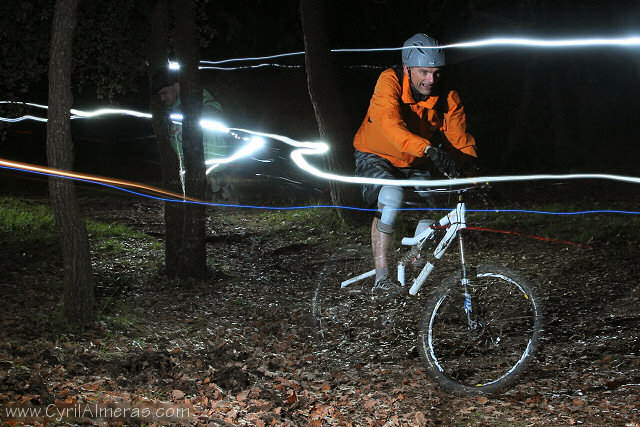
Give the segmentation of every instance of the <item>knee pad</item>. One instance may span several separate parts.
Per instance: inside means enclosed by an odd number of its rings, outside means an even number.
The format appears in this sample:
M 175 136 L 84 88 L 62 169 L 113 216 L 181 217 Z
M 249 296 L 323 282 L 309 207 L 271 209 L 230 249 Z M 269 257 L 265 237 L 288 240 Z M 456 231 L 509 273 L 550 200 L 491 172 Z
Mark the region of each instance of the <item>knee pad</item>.
M 382 232 L 389 234 L 393 232 L 393 226 L 395 222 L 398 210 L 401 207 L 403 199 L 403 191 L 401 187 L 393 186 L 383 186 L 380 191 L 378 197 L 378 205 L 379 219 L 377 223 L 377 229 Z

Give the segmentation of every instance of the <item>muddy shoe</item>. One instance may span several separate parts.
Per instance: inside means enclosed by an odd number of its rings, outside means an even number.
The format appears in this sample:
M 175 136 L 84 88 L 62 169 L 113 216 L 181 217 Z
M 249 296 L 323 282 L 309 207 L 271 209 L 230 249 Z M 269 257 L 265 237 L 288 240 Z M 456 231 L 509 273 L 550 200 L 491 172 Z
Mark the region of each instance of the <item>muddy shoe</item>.
M 386 298 L 395 296 L 403 292 L 403 287 L 395 281 L 389 277 L 385 277 L 374 284 L 371 290 L 372 298 Z

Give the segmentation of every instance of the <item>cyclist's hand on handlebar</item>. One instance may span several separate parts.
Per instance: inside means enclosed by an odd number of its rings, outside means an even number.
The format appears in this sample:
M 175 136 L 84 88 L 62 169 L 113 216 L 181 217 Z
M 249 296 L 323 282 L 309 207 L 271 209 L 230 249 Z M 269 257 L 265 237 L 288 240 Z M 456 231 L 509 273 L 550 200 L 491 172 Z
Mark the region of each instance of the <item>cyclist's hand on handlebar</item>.
M 449 177 L 454 177 L 456 174 L 456 164 L 452 156 L 447 152 L 443 150 L 436 148 L 432 146 L 428 146 L 425 152 L 431 159 L 433 163 L 438 169 L 440 172 Z

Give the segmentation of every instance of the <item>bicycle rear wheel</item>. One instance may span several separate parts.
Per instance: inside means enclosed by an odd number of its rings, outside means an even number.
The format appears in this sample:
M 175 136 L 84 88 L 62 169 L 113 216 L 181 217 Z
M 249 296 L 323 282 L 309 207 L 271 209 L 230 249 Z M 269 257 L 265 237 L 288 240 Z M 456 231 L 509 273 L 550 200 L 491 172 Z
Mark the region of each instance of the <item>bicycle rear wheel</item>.
M 339 249 L 326 264 L 319 276 L 318 283 L 311 302 L 311 311 L 316 341 L 315 346 L 318 357 L 324 361 L 343 367 L 350 367 L 358 364 L 365 365 L 373 361 L 388 360 L 406 356 L 410 348 L 415 347 L 415 328 L 410 320 L 402 316 L 408 309 L 407 297 L 403 296 L 372 300 L 370 291 L 374 281 L 373 276 L 341 288 L 342 281 L 373 269 L 373 258 L 370 246 L 354 245 Z
M 458 395 L 488 395 L 498 393 L 514 383 L 535 355 L 542 330 L 542 318 L 539 301 L 530 285 L 517 274 L 502 267 L 481 265 L 467 287 L 471 300 L 471 311 L 468 316 L 464 309 L 465 303 L 465 293 L 459 277 L 451 277 L 445 280 L 427 305 L 419 330 L 419 349 L 430 375 L 445 389 Z

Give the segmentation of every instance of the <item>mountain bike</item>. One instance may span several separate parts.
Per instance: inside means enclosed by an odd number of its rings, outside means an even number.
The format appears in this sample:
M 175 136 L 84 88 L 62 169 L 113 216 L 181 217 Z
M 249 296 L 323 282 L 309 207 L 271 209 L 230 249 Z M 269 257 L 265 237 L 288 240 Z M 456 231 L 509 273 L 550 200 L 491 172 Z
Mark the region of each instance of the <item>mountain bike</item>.
M 318 353 L 345 364 L 367 364 L 366 355 L 384 360 L 399 347 L 409 357 L 415 348 L 406 346 L 407 337 L 417 338 L 417 349 L 428 374 L 444 389 L 459 395 L 490 395 L 503 391 L 517 380 L 534 357 L 539 346 L 542 329 L 542 317 L 540 301 L 532 285 L 520 274 L 507 268 L 490 264 L 468 264 L 463 230 L 467 227 L 467 210 L 464 198 L 469 189 L 459 189 L 457 206 L 437 221 L 420 220 L 417 225 L 413 236 L 404 237 L 401 242 L 405 249 L 397 254 L 397 280 L 408 292 L 381 301 L 370 293 L 375 274 L 371 249 L 365 245 L 352 245 L 341 250 L 328 261 L 320 275 L 312 302 L 312 315 L 317 339 Z M 416 296 L 454 240 L 458 243 L 459 273 L 444 279 L 425 304 L 412 304 L 410 296 Z M 409 327 L 411 313 L 422 311 L 418 329 Z

